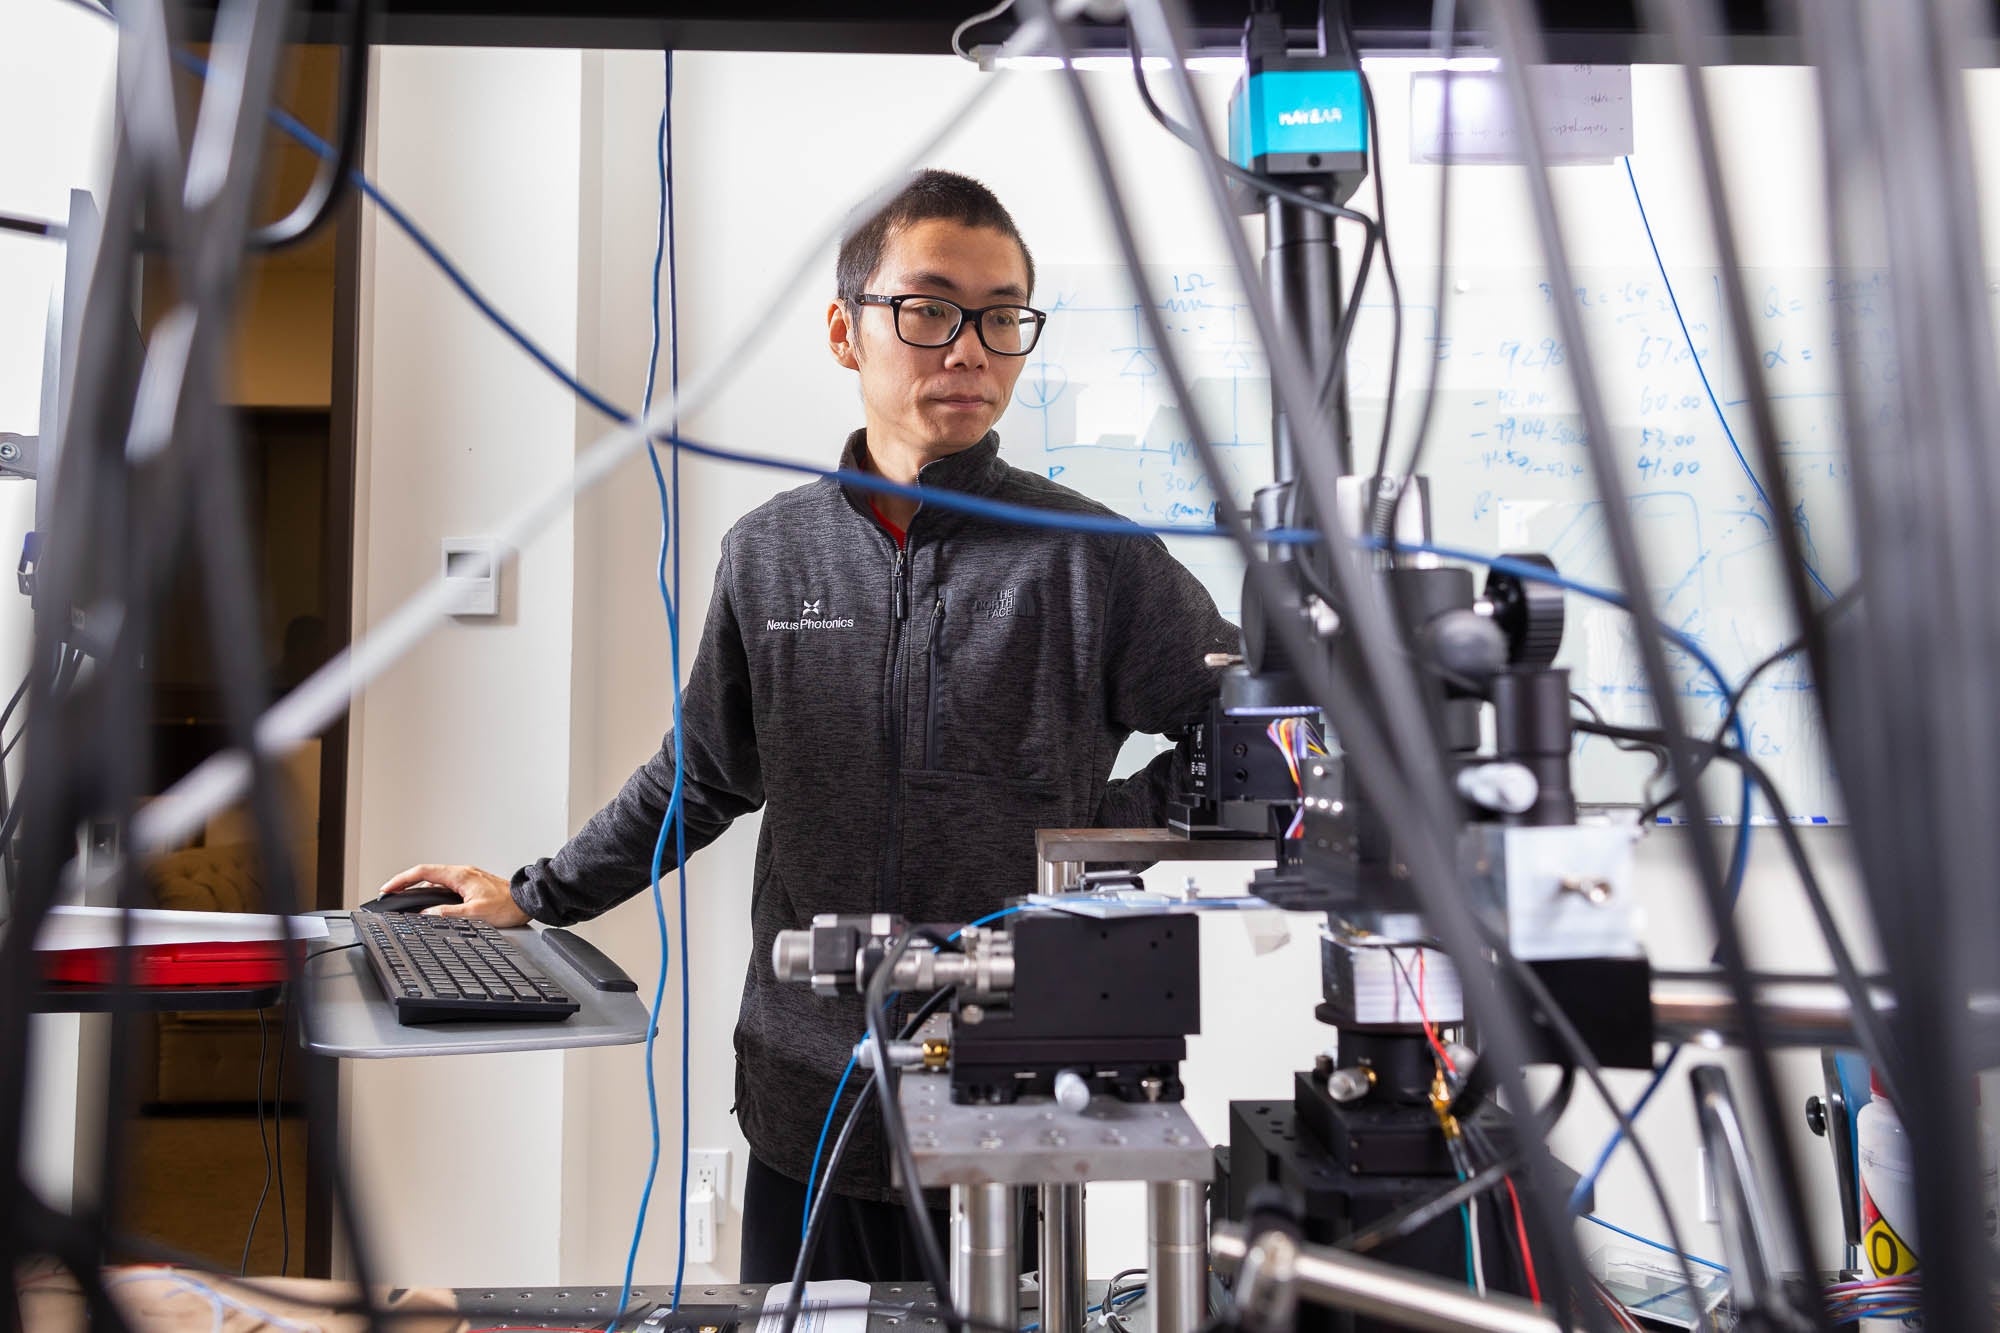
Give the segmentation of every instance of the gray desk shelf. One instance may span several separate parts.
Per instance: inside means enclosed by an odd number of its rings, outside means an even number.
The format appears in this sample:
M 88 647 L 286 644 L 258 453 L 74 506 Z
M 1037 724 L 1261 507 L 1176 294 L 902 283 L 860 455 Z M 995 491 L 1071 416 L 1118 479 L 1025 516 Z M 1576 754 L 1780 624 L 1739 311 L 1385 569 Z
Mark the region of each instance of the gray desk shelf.
M 530 927 L 502 932 L 581 1004 L 579 1012 L 565 1020 L 521 1023 L 459 1021 L 415 1026 L 401 1025 L 358 949 L 340 947 L 354 942 L 354 928 L 345 915 L 328 915 L 329 938 L 306 963 L 304 981 L 311 1002 L 305 1007 L 304 1046 L 313 1053 L 340 1058 L 363 1059 L 508 1053 L 630 1044 L 646 1040 L 648 1010 L 637 993 L 596 991 Z

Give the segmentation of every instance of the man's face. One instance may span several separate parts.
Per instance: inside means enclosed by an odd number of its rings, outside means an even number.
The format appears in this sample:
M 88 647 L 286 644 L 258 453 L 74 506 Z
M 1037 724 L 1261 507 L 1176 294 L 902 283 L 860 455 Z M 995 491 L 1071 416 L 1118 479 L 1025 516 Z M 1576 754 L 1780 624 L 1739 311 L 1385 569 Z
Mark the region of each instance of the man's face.
M 859 373 L 870 440 L 880 447 L 893 443 L 934 459 L 957 452 L 981 440 L 1005 409 L 1026 358 L 988 352 L 968 318 L 953 343 L 942 347 L 911 347 L 897 336 L 893 310 L 880 306 L 850 307 L 836 300 L 829 310 L 829 342 L 837 361 Z M 969 309 L 1028 301 L 1026 261 L 1019 245 L 998 230 L 927 219 L 892 233 L 868 292 L 886 296 L 914 294 L 942 297 Z

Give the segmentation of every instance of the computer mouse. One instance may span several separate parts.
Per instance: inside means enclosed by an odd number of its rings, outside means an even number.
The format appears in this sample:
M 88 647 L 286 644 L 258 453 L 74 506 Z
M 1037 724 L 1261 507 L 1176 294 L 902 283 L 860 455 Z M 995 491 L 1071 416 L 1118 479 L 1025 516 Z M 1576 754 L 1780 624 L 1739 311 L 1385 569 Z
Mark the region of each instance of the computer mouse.
M 431 907 L 462 902 L 460 895 L 450 889 L 434 886 L 422 886 L 380 896 L 361 905 L 363 910 L 386 913 L 422 911 Z

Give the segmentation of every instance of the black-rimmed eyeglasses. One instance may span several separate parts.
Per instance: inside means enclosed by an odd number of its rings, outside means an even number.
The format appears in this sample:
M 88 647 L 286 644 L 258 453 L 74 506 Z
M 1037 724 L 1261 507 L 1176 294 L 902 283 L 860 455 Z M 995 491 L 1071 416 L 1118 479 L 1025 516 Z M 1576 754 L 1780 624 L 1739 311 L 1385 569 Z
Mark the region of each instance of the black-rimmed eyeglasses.
M 996 355 L 1021 356 L 1033 351 L 1047 318 L 1046 313 L 1021 304 L 1003 304 L 969 309 L 942 298 L 913 294 L 891 296 L 863 293 L 852 298 L 857 304 L 883 306 L 892 309 L 897 336 L 908 345 L 930 348 L 948 346 L 957 339 L 966 320 L 971 318 L 981 344 Z

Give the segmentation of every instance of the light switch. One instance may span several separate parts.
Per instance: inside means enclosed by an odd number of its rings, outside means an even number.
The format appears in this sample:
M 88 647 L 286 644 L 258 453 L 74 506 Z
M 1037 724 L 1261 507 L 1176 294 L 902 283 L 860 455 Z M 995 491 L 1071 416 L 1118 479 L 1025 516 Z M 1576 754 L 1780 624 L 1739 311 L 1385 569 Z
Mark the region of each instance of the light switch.
M 494 616 L 499 612 L 499 544 L 492 539 L 476 538 L 445 538 L 442 543 L 442 574 L 449 592 L 448 613 L 458 616 Z

